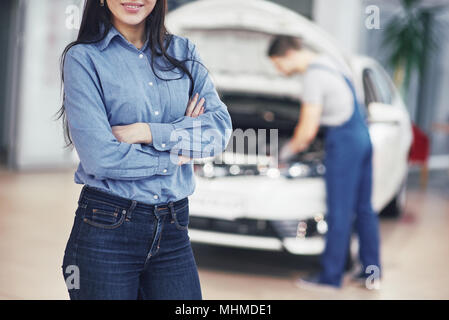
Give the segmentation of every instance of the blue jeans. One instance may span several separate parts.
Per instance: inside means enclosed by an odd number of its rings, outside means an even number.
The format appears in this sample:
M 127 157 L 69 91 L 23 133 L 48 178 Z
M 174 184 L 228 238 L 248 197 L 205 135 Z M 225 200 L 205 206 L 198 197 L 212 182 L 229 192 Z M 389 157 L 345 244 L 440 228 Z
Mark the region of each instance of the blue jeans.
M 189 208 L 188 198 L 166 204 L 151 205 L 113 195 L 85 185 L 81 192 L 71 233 L 65 251 L 62 267 L 63 274 L 71 299 L 124 299 L 128 300 L 145 299 L 202 299 L 200 284 L 196 265 L 188 236 Z

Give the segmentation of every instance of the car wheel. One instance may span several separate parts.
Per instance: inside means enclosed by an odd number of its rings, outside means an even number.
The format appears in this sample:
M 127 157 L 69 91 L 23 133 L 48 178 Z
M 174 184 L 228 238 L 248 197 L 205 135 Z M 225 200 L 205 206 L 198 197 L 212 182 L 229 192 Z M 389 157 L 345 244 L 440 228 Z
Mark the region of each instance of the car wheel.
M 398 193 L 396 195 L 387 205 L 384 209 L 382 209 L 380 213 L 380 217 L 385 218 L 399 218 L 404 210 L 406 201 L 406 178 L 405 178 Z

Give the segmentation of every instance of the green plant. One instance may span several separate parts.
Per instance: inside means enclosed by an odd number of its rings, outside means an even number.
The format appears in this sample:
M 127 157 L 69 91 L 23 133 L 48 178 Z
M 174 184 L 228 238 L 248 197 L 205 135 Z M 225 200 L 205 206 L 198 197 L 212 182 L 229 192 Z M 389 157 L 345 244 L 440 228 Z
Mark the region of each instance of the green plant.
M 435 8 L 431 9 L 421 6 L 421 0 L 401 0 L 402 10 L 389 21 L 385 29 L 384 45 L 390 50 L 389 59 L 389 64 L 394 68 L 394 81 L 404 97 L 406 97 L 409 89 L 410 81 L 413 72 L 416 70 L 421 77 L 425 67 L 426 59 L 428 50 L 435 50 L 438 45 L 434 36 L 430 31 L 429 23 L 432 12 Z

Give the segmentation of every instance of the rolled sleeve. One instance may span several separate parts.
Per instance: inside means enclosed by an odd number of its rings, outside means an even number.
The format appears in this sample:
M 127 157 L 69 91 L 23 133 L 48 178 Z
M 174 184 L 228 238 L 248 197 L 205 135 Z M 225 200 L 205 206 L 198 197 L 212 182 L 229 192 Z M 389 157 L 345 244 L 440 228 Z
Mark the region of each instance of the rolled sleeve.
M 168 151 L 172 149 L 175 145 L 177 141 L 172 141 L 171 139 L 172 135 L 175 130 L 174 124 L 168 123 L 147 123 L 150 127 L 151 132 L 153 141 L 152 140 L 152 144 L 157 150 L 162 151 Z
M 205 99 L 204 110 L 203 114 L 195 118 L 184 116 L 170 123 L 149 123 L 153 138 L 152 144 L 157 150 L 162 151 L 175 150 L 183 154 L 187 154 L 191 157 L 198 158 L 213 156 L 222 152 L 226 147 L 232 134 L 232 121 L 226 105 L 220 99 L 210 74 L 204 66 L 201 58 L 195 45 L 188 40 L 190 49 L 192 64 L 190 68 L 192 76 L 194 80 L 194 88 L 193 92 L 198 94 Z

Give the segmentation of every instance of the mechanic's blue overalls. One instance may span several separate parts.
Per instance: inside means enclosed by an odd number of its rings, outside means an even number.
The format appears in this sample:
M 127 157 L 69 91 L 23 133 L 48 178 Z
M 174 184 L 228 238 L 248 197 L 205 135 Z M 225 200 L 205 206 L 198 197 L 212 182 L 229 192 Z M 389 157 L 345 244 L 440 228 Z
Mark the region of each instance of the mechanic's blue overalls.
M 309 68 L 319 68 L 333 73 L 344 78 L 353 95 L 354 106 L 352 116 L 343 125 L 325 127 L 325 163 L 326 171 L 325 176 L 328 210 L 327 215 L 328 231 L 326 237 L 326 245 L 322 257 L 322 269 L 319 280 L 322 283 L 340 286 L 347 258 L 354 221 L 359 238 L 359 245 L 360 259 L 364 272 L 368 266 L 377 266 L 380 273 L 379 244 L 379 235 L 378 218 L 371 205 L 372 182 L 372 146 L 367 126 L 360 109 L 354 86 L 349 78 L 342 73 L 326 66 L 318 64 L 311 64 Z

